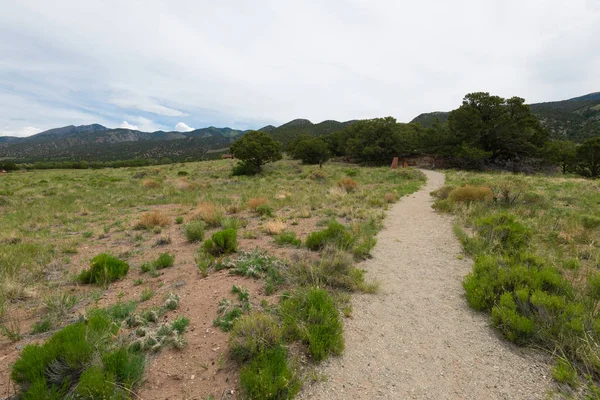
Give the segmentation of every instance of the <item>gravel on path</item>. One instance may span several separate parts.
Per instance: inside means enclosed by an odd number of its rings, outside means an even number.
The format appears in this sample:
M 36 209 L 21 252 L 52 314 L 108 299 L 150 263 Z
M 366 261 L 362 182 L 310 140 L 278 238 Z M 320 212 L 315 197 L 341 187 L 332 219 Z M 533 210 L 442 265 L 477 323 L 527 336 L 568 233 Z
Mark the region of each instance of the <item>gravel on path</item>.
M 451 217 L 439 214 L 431 208 L 432 200 L 429 193 L 444 184 L 444 175 L 438 172 L 424 171 L 429 181 L 421 190 L 402 199 L 390 209 L 371 259 L 361 266 L 368 271 L 367 276 L 381 283 L 380 291 L 374 295 L 354 295 L 353 300 L 353 317 L 345 322 L 346 351 L 342 357 L 332 358 L 318 368 L 327 380 L 306 385 L 298 398 L 305 399 L 546 399 L 554 389 L 545 356 L 529 349 L 520 349 L 498 336 L 490 325 L 486 314 L 475 312 L 468 307 L 461 284 L 464 276 L 472 270 L 472 260 L 459 258 L 461 247 L 453 232 Z

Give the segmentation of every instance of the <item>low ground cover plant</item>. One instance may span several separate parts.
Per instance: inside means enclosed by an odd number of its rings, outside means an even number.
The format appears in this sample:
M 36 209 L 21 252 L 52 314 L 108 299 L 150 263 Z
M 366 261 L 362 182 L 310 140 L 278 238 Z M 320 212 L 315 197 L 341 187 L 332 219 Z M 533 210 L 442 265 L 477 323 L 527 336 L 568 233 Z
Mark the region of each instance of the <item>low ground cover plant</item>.
M 84 270 L 79 274 L 78 279 L 81 283 L 94 283 L 104 285 L 119 279 L 126 275 L 129 269 L 129 265 L 126 263 L 108 254 L 104 253 L 93 258 L 91 261 L 90 269 Z

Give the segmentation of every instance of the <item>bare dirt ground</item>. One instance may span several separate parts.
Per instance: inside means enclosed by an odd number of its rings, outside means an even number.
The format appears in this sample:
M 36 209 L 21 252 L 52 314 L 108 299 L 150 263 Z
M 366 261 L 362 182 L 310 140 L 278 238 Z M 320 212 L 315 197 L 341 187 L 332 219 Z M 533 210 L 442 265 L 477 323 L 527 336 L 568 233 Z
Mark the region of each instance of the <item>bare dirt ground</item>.
M 544 355 L 513 346 L 497 335 L 491 327 L 485 314 L 477 313 L 468 308 L 461 283 L 463 278 L 471 270 L 472 260 L 460 259 L 461 247 L 453 233 L 451 218 L 432 211 L 429 193 L 444 184 L 444 175 L 438 172 L 424 171 L 428 178 L 428 184 L 418 192 L 402 199 L 388 212 L 385 229 L 380 232 L 372 259 L 363 264 L 370 277 L 381 281 L 381 289 L 377 295 L 356 295 L 353 300 L 353 318 L 345 322 L 346 354 L 324 364 L 320 370 L 327 380 L 311 385 L 306 384 L 299 398 L 306 399 L 368 399 L 379 398 L 402 399 L 543 399 L 551 396 L 554 389 L 550 375 L 550 370 Z

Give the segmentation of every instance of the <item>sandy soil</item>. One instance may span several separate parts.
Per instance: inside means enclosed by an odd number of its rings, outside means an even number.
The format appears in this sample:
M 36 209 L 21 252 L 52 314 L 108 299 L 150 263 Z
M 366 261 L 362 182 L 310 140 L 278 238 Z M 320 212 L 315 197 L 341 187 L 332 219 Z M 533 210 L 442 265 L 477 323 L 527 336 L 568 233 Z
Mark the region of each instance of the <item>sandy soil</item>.
M 381 291 L 375 295 L 356 295 L 353 300 L 353 319 L 347 320 L 345 328 L 346 348 L 344 356 L 332 359 L 321 367 L 320 371 L 326 375 L 327 381 L 305 386 L 299 398 L 308 399 L 538 399 L 548 398 L 553 390 L 548 363 L 543 355 L 513 346 L 498 336 L 490 326 L 486 315 L 475 312 L 468 308 L 461 283 L 463 278 L 471 269 L 472 261 L 458 258 L 462 248 L 453 234 L 451 218 L 432 211 L 429 192 L 444 184 L 444 174 L 424 170 L 428 178 L 428 184 L 418 192 L 402 199 L 388 213 L 385 229 L 380 232 L 373 258 L 362 265 L 371 277 L 381 281 Z

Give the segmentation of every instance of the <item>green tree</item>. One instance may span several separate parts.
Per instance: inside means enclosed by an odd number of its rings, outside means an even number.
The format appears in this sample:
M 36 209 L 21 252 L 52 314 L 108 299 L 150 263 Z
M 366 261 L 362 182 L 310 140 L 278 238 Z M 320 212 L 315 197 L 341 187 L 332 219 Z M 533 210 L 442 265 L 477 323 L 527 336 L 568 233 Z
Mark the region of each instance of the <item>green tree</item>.
M 415 124 L 398 124 L 394 118 L 390 117 L 365 120 L 355 122 L 344 130 L 345 139 L 345 143 L 344 147 L 347 155 L 355 161 L 376 164 L 386 164 L 391 162 L 394 157 L 399 156 L 406 156 L 415 153 L 419 127 Z
M 559 166 L 563 174 L 569 171 L 575 165 L 577 157 L 576 158 L 577 148 L 574 142 L 567 140 L 552 140 L 545 144 L 543 153 L 545 158 L 552 163 Z
M 234 156 L 242 162 L 242 165 L 237 165 L 245 168 L 247 173 L 260 172 L 264 164 L 282 159 L 281 147 L 281 143 L 274 140 L 265 132 L 257 131 L 250 131 L 242 136 L 231 145 L 230 150 Z
M 576 152 L 579 163 L 579 173 L 587 177 L 596 178 L 600 176 L 600 137 L 596 137 L 585 141 L 585 142 L 578 147 Z
M 490 160 L 508 160 L 537 155 L 547 139 L 547 133 L 525 103 L 523 98 L 515 97 L 507 99 L 497 96 L 492 96 L 486 92 L 477 92 L 466 95 L 461 106 L 449 114 L 448 124 L 452 139 L 457 148 L 461 145 L 491 153 Z
M 322 139 L 314 137 L 305 137 L 295 143 L 294 144 L 290 154 L 293 158 L 302 160 L 302 164 L 318 164 L 320 165 L 330 159 L 330 154 L 327 143 Z

